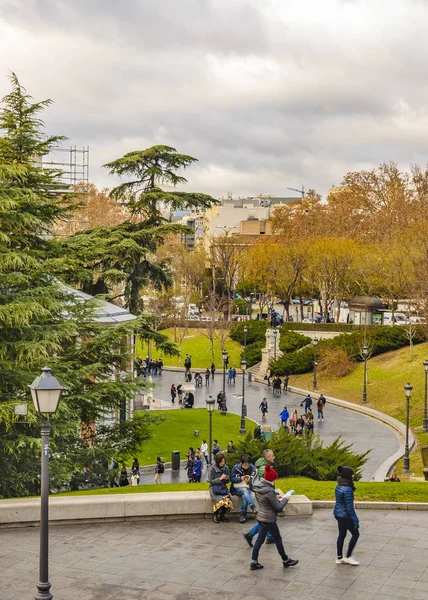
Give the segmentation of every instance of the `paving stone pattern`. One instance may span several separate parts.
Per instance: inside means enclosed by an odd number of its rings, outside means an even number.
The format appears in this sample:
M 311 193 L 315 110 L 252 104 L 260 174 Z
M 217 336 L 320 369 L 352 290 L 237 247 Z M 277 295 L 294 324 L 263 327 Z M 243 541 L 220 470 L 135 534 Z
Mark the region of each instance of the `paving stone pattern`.
M 295 568 L 284 570 L 275 547 L 271 545 L 262 547 L 259 559 L 265 569 L 253 572 L 249 570 L 250 550 L 241 534 L 248 528 L 235 521 L 216 525 L 210 520 L 190 520 L 114 523 L 52 527 L 50 533 L 50 578 L 54 600 L 122 600 L 126 599 L 157 600 L 216 600 L 303 599 L 390 600 L 395 598 L 428 599 L 428 512 L 406 511 L 360 511 L 361 535 L 355 555 L 361 563 L 358 567 L 335 564 L 336 523 L 330 510 L 317 510 L 311 518 L 280 518 L 279 523 L 287 552 L 301 562 Z M 0 600 L 33 600 L 38 576 L 39 528 L 0 530 Z

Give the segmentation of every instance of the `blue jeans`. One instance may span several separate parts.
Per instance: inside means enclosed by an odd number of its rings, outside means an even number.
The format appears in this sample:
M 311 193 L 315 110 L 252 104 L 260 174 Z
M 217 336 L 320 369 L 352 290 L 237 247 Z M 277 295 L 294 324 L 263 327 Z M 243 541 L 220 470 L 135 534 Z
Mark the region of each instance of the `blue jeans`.
M 258 562 L 258 557 L 260 549 L 264 542 L 268 533 L 272 535 L 273 540 L 274 540 L 278 551 L 283 561 L 287 561 L 288 557 L 284 549 L 280 532 L 277 523 L 265 523 L 259 522 L 260 530 L 256 541 L 253 548 L 252 555 L 252 562 Z
M 241 513 L 246 513 L 248 505 L 249 506 L 250 504 L 250 506 L 254 504 L 254 500 L 252 496 L 251 492 L 249 488 L 238 488 L 240 489 L 235 489 L 234 491 L 236 495 L 237 496 L 241 498 Z
M 257 523 L 249 530 L 247 535 L 249 535 L 252 537 L 259 533 L 260 529 L 260 524 L 259 522 L 255 522 Z M 269 532 L 268 531 L 267 537 L 271 539 L 272 539 L 272 534 Z

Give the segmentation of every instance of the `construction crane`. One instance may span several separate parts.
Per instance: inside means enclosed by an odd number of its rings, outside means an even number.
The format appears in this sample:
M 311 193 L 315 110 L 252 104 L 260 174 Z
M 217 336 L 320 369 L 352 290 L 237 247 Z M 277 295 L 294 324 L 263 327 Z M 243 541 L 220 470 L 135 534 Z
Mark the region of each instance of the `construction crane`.
M 289 190 L 297 192 L 301 194 L 302 198 L 304 198 L 305 194 L 304 186 L 302 184 L 302 188 L 300 189 L 299 189 L 288 187 L 286 188 Z

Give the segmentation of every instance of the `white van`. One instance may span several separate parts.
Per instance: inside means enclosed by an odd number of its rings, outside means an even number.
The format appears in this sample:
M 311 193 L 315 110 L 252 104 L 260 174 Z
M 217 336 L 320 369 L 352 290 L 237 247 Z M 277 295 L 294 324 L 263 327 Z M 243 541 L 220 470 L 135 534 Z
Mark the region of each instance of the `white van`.
M 396 312 L 394 313 L 390 312 L 387 312 L 383 313 L 383 325 L 389 325 L 387 326 L 398 325 L 403 326 L 407 324 L 407 319 L 405 314 L 404 313 Z
M 192 316 L 199 316 L 200 314 L 200 312 L 198 306 L 195 304 L 189 304 L 187 313 L 189 317 Z

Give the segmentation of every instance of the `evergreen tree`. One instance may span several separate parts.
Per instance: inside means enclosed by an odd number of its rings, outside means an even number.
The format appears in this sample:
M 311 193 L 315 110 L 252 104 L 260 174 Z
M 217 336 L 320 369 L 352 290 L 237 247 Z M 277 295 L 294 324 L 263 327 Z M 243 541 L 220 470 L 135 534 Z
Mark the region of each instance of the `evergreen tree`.
M 96 470 L 113 450 L 132 451 L 148 434 L 148 426 L 153 419 L 150 415 L 131 423 L 108 426 L 99 424 L 114 409 L 121 410 L 139 386 L 126 371 L 131 359 L 125 339 L 134 333 L 134 328 L 148 330 L 148 324 L 144 320 L 114 328 L 102 328 L 95 320 L 96 301 L 82 304 L 68 288 L 58 283 L 67 268 L 63 246 L 49 235 L 55 221 L 67 218 L 76 207 L 73 199 L 59 200 L 55 192 L 60 186 L 60 172 L 41 166 L 41 158 L 65 138 L 55 136 L 46 138 L 39 113 L 50 104 L 50 100 L 34 103 L 13 73 L 11 77 L 12 91 L 4 98 L 0 117 L 0 224 L 0 498 L 38 493 L 40 466 L 40 428 L 30 400 L 27 387 L 48 363 L 58 378 L 68 389 L 52 422 L 52 486 L 57 488 L 67 485 L 73 473 L 87 467 Z M 28 423 L 23 423 L 12 414 L 15 401 L 30 401 Z M 111 379 L 112 369 L 124 375 L 116 381 Z
M 156 252 L 163 243 L 166 235 L 179 233 L 186 229 L 162 216 L 162 211 L 182 209 L 205 209 L 216 203 L 215 199 L 205 194 L 162 190 L 159 186 L 166 183 L 175 186 L 186 182 L 185 178 L 177 174 L 178 169 L 187 167 L 198 160 L 190 156 L 178 154 L 175 149 L 168 146 L 154 146 L 146 150 L 132 152 L 106 165 L 111 174 L 132 178 L 112 190 L 111 197 L 127 207 L 131 217 L 125 221 L 113 227 L 100 227 L 76 234 L 64 242 L 80 260 L 70 269 L 76 281 L 89 293 L 107 293 L 114 297 L 122 296 L 124 304 L 133 314 L 143 313 L 142 290 L 150 285 L 158 289 L 167 288 L 172 282 L 168 260 L 156 260 Z

